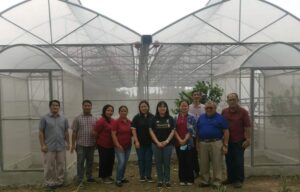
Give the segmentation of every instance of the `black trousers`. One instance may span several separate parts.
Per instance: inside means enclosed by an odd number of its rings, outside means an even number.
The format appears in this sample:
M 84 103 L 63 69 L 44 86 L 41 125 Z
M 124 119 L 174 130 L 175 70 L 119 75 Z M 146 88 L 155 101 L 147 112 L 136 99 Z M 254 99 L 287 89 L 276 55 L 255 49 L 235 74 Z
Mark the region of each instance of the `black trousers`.
M 99 177 L 102 178 L 110 177 L 112 176 L 113 166 L 114 166 L 115 154 L 114 148 L 105 148 L 98 145 L 99 159 Z
M 193 158 L 193 154 L 192 150 L 180 150 L 180 147 L 176 147 L 176 152 L 178 160 L 179 170 L 178 174 L 180 183 L 181 182 L 188 182 L 192 183 L 194 182 L 193 165 L 193 161 L 192 156 Z
M 233 183 L 238 182 L 243 182 L 244 180 L 244 150 L 245 150 L 242 146 L 243 141 L 239 141 L 241 142 L 233 143 L 229 142 L 228 147 L 228 152 L 225 157 L 227 157 L 226 158 L 227 178 L 229 182 Z
M 196 142 L 197 144 L 196 138 L 193 137 L 193 139 L 194 147 L 190 150 L 192 150 L 192 157 L 193 161 L 192 162 L 193 166 L 193 170 L 195 174 L 199 174 L 200 172 L 200 170 L 198 158 L 198 152 L 196 146 Z

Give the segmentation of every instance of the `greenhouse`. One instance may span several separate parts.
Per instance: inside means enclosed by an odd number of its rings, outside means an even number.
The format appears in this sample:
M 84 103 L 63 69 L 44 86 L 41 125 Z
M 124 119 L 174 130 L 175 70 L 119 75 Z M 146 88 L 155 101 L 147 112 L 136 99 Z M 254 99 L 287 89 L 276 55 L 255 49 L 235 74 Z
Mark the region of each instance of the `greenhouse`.
M 253 122 L 252 147 L 246 151 L 246 171 L 248 175 L 277 174 L 296 175 L 300 170 L 300 134 L 299 130 L 300 108 L 300 87 L 297 83 L 300 79 L 300 35 L 300 20 L 283 9 L 263 0 L 235 0 L 209 1 L 207 6 L 180 19 L 151 35 L 143 35 L 101 14 L 82 6 L 80 1 L 50 0 L 26 0 L 0 13 L 0 99 L 0 142 L 0 185 L 41 183 L 42 179 L 42 161 L 38 137 L 38 124 L 40 116 L 48 112 L 48 103 L 50 99 L 59 99 L 62 103 L 61 109 L 70 122 L 81 112 L 81 101 L 85 98 L 93 101 L 93 114 L 100 116 L 102 106 L 109 103 L 115 106 L 126 104 L 129 108 L 131 118 L 135 113 L 140 99 L 148 99 L 153 112 L 158 100 L 166 100 L 170 108 L 175 108 L 174 102 L 180 91 L 190 90 L 197 81 L 205 81 L 219 85 L 224 89 L 223 100 L 219 105 L 220 110 L 226 105 L 226 94 L 236 91 L 240 96 L 241 104 L 249 110 Z M 74 155 L 67 154 L 68 177 L 74 177 L 76 159 Z M 11 176 L 22 179 L 10 180 Z

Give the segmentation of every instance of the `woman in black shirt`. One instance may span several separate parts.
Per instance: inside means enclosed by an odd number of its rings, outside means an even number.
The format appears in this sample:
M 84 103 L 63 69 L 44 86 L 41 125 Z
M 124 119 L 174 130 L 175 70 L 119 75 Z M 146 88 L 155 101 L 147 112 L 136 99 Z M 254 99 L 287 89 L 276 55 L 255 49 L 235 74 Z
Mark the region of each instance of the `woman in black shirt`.
M 149 182 L 153 182 L 151 175 L 152 169 L 152 155 L 153 155 L 151 143 L 151 138 L 149 133 L 149 129 L 153 118 L 154 117 L 149 111 L 150 109 L 149 104 L 146 100 L 142 100 L 139 104 L 139 113 L 133 118 L 131 126 L 134 140 L 134 144 L 136 149 L 138 160 L 139 171 L 140 177 L 140 181 L 143 182 L 147 181 Z
M 158 182 L 157 187 L 161 187 L 165 184 L 166 187 L 170 188 L 170 168 L 171 156 L 173 147 L 174 125 L 174 120 L 169 114 L 168 106 L 165 101 L 161 101 L 157 104 L 156 113 L 152 121 L 152 124 L 149 130 L 153 142 L 152 147 L 156 163 L 157 174 L 158 178 Z

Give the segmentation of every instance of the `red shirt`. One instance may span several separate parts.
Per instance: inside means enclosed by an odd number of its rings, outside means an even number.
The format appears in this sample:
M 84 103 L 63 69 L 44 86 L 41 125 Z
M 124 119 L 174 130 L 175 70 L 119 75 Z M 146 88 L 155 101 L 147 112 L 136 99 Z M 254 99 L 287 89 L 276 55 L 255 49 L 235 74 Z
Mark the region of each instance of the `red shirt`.
M 245 128 L 247 127 L 249 128 L 251 124 L 250 122 L 250 118 L 248 112 L 243 108 L 239 106 L 238 106 L 237 110 L 234 111 L 228 108 L 223 109 L 222 114 L 229 124 L 229 142 L 237 142 L 241 141 L 245 139 Z
M 178 115 L 178 117 L 176 123 L 176 131 L 181 139 L 184 139 L 187 133 L 188 133 L 187 126 L 187 115 L 183 116 L 182 115 Z M 177 139 L 175 144 L 177 147 L 180 146 L 180 145 Z
M 132 137 L 131 128 L 131 121 L 129 120 L 125 121 L 119 118 L 120 119 L 115 120 L 114 125 L 113 123 L 112 131 L 116 131 L 116 135 L 119 143 L 124 149 L 127 149 L 131 147 L 131 135 Z
M 111 133 L 113 122 L 116 120 L 111 119 L 110 122 L 107 122 L 105 118 L 101 117 L 96 123 L 95 127 L 94 129 L 97 134 L 97 139 L 96 141 L 97 145 L 98 145 L 105 148 L 113 148 L 114 145 L 113 144 Z

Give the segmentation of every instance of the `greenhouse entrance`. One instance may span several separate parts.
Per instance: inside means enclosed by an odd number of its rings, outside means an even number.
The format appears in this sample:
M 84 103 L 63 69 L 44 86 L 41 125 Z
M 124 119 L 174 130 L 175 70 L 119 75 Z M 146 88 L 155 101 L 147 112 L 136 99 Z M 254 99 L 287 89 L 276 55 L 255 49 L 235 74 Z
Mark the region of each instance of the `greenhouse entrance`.
M 254 78 L 257 83 L 253 83 L 254 123 L 254 142 L 253 149 L 254 153 L 252 157 L 254 166 L 270 166 L 274 165 L 287 166 L 299 166 L 300 154 L 299 150 L 300 144 L 299 125 L 300 121 L 299 96 L 300 86 L 295 82 L 299 82 L 300 78 L 299 70 L 295 69 L 287 69 L 283 70 L 279 69 L 265 69 L 261 70 L 252 70 L 256 77 Z
M 6 135 L 2 139 L 2 146 L 3 171 L 30 170 L 42 170 L 42 162 L 38 138 L 38 131 L 40 115 L 48 112 L 48 103 L 51 98 L 62 98 L 62 85 L 60 72 L 45 72 L 24 71 L 22 72 L 14 72 L 10 73 L 4 72 L 1 73 L 1 121 L 2 135 Z

